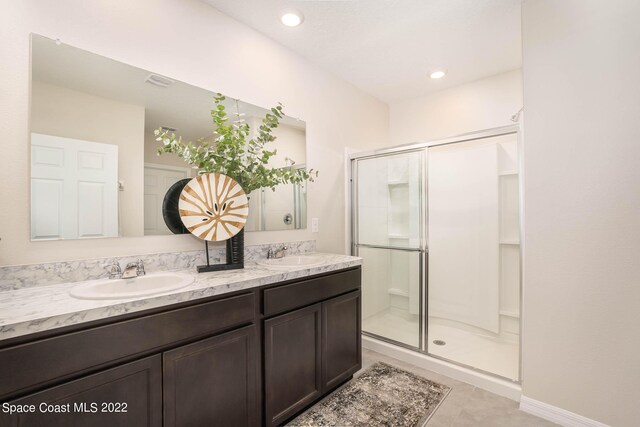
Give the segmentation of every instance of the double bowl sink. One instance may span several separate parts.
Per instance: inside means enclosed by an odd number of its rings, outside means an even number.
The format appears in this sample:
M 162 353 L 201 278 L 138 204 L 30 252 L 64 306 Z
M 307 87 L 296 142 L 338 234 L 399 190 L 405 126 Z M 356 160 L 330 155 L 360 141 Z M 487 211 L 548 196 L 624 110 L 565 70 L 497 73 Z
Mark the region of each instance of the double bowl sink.
M 105 279 L 81 284 L 70 289 L 70 295 L 75 298 L 96 300 L 133 298 L 152 295 L 177 290 L 194 283 L 194 276 L 185 273 L 175 272 L 164 272 L 151 274 L 129 279 Z M 322 257 L 312 255 L 305 255 L 303 256 L 293 256 L 274 259 L 261 260 L 256 263 L 262 267 L 275 270 L 291 270 L 303 267 L 312 267 L 322 264 Z

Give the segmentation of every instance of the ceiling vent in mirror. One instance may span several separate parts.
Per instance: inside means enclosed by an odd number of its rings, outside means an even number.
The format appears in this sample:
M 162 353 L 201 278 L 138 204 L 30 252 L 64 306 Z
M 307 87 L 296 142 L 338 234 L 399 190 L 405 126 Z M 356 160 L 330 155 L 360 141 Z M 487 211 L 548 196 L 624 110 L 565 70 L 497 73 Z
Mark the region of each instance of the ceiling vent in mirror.
M 145 78 L 145 82 L 152 84 L 156 86 L 165 88 L 172 84 L 173 80 L 167 78 L 156 74 L 151 73 Z

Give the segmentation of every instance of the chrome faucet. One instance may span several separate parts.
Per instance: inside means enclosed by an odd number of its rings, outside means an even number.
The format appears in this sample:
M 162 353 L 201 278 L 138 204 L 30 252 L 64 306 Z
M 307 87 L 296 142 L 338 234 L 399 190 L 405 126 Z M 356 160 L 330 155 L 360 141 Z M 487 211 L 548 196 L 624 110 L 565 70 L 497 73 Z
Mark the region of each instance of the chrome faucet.
M 270 247 L 267 251 L 267 259 L 280 258 L 284 258 L 286 250 L 289 249 L 287 245 L 283 245 L 278 249 L 274 250 Z
M 286 253 L 286 250 L 289 248 L 285 245 L 283 245 L 280 249 L 276 250 L 273 255 L 274 258 L 281 258 L 285 257 Z
M 122 272 L 121 268 L 119 264 L 116 260 L 114 260 L 111 265 L 105 266 L 105 268 L 107 271 L 109 275 L 109 279 L 118 279 L 122 277 Z
M 274 250 L 271 246 L 268 250 L 267 253 L 267 259 L 281 258 L 285 257 L 286 253 L 286 250 L 288 250 L 288 246 L 284 245 L 279 249 Z
M 135 278 L 146 274 L 144 268 L 143 261 L 139 259 L 137 262 L 132 262 L 128 263 L 124 271 L 121 276 L 122 279 L 126 279 Z
M 138 259 L 137 264 L 137 271 L 136 269 L 137 276 L 144 276 L 146 273 L 144 265 L 142 260 L 140 259 Z

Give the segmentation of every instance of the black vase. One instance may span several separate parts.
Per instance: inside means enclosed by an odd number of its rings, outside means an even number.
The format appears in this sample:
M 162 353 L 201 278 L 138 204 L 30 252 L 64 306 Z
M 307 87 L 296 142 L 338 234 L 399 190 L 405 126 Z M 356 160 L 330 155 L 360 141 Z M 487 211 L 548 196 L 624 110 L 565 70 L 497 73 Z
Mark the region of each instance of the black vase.
M 240 232 L 231 238 L 227 240 L 226 245 L 226 264 L 239 265 L 241 266 L 236 268 L 243 268 L 244 262 L 244 227 Z

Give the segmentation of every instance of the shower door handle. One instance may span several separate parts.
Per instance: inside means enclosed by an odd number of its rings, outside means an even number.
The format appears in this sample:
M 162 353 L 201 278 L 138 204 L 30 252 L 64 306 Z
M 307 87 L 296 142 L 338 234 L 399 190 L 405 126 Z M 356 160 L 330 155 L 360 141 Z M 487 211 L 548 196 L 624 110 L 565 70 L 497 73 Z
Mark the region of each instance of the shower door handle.
M 364 244 L 355 243 L 353 244 L 355 248 L 361 247 L 375 249 L 396 250 L 410 252 L 420 252 L 424 253 L 426 251 L 425 250 L 421 248 L 399 247 L 379 245 L 365 244 Z

